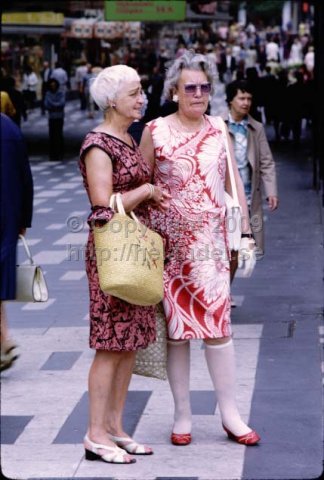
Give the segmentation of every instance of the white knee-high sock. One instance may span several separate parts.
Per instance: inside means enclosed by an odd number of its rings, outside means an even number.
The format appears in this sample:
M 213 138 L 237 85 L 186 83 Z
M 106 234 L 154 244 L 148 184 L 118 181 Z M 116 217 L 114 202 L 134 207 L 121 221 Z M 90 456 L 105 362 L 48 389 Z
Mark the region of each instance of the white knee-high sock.
M 190 346 L 189 341 L 172 341 L 168 340 L 168 355 L 167 366 L 168 378 L 173 396 L 175 405 L 174 420 L 173 433 L 183 434 L 191 432 L 191 417 L 190 394 Z
M 236 378 L 235 355 L 233 342 L 231 339 L 228 343 L 215 345 L 205 344 L 205 355 L 209 371 L 214 387 L 223 424 L 236 436 L 244 435 L 252 430 L 242 421 L 238 411 L 235 398 L 235 386 Z

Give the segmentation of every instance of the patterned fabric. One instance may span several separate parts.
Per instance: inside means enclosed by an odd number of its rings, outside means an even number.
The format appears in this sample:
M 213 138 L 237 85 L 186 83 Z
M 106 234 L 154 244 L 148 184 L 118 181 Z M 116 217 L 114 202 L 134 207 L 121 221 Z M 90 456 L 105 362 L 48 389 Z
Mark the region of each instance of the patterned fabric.
M 247 154 L 247 149 L 248 127 L 247 128 L 248 120 L 244 119 L 240 122 L 235 122 L 229 112 L 229 119 L 228 126 L 230 131 L 234 137 L 234 149 L 235 157 L 238 167 L 241 178 L 243 183 L 248 204 L 250 204 L 251 200 L 251 169 L 248 161 Z
M 226 166 L 226 156 L 223 137 L 216 118 L 205 116 L 205 125 L 200 131 L 193 133 L 181 131 L 167 123 L 167 119 L 161 117 L 148 123 L 154 143 L 156 163 L 154 174 L 154 183 L 169 191 L 172 197 L 170 207 L 167 212 L 151 210 L 151 221 L 154 228 L 164 237 L 166 245 L 166 262 L 164 276 L 165 291 L 163 303 L 167 320 L 169 337 L 173 339 L 215 338 L 231 335 L 230 316 L 230 297 L 229 254 L 225 226 L 225 213 L 224 190 Z
M 117 298 L 104 294 L 99 287 L 99 283 L 94 245 L 93 233 L 90 229 L 86 252 L 86 269 L 89 283 L 90 301 L 90 347 L 99 350 L 122 351 L 131 351 L 146 347 L 156 339 L 155 314 L 155 306 L 145 307 L 132 305 Z M 114 192 L 123 192 L 133 189 L 150 180 L 150 167 L 144 161 L 138 148 L 135 144 L 131 147 L 119 139 L 104 133 L 90 132 L 85 138 L 81 147 L 79 164 L 85 188 L 89 195 L 89 190 L 84 159 L 85 153 L 92 147 L 100 148 L 108 154 L 112 161 L 113 169 L 113 186 Z M 88 218 L 88 222 L 91 228 L 92 221 L 103 220 L 107 221 L 114 215 L 110 208 L 94 207 Z M 145 205 L 141 204 L 135 211 L 140 221 L 148 225 L 147 212 Z

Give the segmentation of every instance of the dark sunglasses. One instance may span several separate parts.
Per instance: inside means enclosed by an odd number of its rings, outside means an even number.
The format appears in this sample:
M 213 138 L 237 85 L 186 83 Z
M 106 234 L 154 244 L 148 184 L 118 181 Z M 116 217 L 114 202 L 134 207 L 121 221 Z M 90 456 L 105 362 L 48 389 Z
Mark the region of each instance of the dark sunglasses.
M 185 84 L 184 86 L 184 90 L 186 94 L 190 94 L 192 95 L 196 93 L 198 88 L 200 89 L 201 93 L 201 94 L 206 95 L 210 93 L 211 91 L 211 84 L 209 83 L 203 83 L 201 84 Z

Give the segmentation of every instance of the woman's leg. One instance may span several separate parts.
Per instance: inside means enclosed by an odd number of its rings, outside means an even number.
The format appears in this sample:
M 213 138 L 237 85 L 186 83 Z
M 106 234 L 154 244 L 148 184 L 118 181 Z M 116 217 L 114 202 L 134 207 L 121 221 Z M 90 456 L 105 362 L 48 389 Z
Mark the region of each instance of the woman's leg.
M 113 382 L 114 386 L 109 395 L 106 411 L 106 431 L 110 434 L 113 441 L 119 446 L 132 454 L 150 454 L 154 451 L 148 446 L 139 444 L 132 439 L 123 429 L 123 413 L 128 390 L 135 361 L 135 352 L 125 352 L 120 358 L 120 360 L 115 371 Z
M 114 381 L 115 379 L 115 372 L 120 359 L 121 354 L 117 352 L 101 351 L 97 349 L 89 374 L 89 421 L 88 436 L 91 441 L 97 444 L 101 444 L 110 447 L 116 447 L 115 443 L 111 441 L 107 433 L 106 426 L 106 416 L 107 408 L 110 392 L 116 388 Z M 125 455 L 125 460 L 132 458 Z
M 173 396 L 175 405 L 174 420 L 173 433 L 180 434 L 187 434 L 191 432 L 192 421 L 191 418 L 190 393 L 190 345 L 188 340 L 176 341 L 172 340 L 168 340 L 168 353 L 167 366 L 168 378 Z
M 0 301 L 1 319 L 0 326 L 1 324 L 1 354 L 0 367 L 0 371 L 6 370 L 12 366 L 19 356 L 17 352 L 17 346 L 10 338 L 8 330 L 8 326 L 6 313 L 4 303 L 3 301 Z
M 64 125 L 64 118 L 60 119 L 59 118 L 58 127 L 58 155 L 60 160 L 62 160 L 64 156 L 64 135 L 63 131 Z
M 134 365 L 135 361 L 135 352 L 123 352 L 120 356 L 113 375 L 112 382 L 113 386 L 108 393 L 105 414 L 106 426 L 106 430 L 113 435 L 123 437 L 127 436 L 123 429 L 123 413 L 128 390 Z
M 242 420 L 238 411 L 235 398 L 236 369 L 235 364 L 235 353 L 232 339 L 228 337 L 224 339 L 205 341 L 205 355 L 209 371 L 215 390 L 222 420 L 222 422 L 235 436 L 240 436 L 252 431 Z
M 55 140 L 56 142 L 55 135 L 55 120 L 51 119 L 48 120 L 49 132 L 49 154 L 50 160 L 57 160 L 56 155 L 56 149 Z

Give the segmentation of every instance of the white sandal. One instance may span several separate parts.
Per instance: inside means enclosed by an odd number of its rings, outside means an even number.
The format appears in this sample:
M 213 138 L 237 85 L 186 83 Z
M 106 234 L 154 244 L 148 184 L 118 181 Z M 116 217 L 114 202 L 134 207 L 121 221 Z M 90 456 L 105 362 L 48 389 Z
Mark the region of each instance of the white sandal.
M 154 453 L 152 449 L 146 445 L 140 444 L 134 441 L 132 438 L 128 437 L 120 437 L 109 434 L 110 439 L 115 442 L 118 446 L 119 447 L 128 453 L 134 455 L 150 455 Z
M 86 434 L 84 438 L 85 456 L 86 460 L 94 461 L 95 460 L 101 460 L 107 463 L 128 464 L 135 463 L 136 461 L 135 459 L 125 460 L 125 450 L 118 447 L 119 446 L 111 447 L 93 442 L 89 438 Z M 104 450 L 108 453 L 101 454 L 99 450 Z

